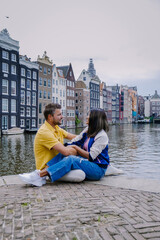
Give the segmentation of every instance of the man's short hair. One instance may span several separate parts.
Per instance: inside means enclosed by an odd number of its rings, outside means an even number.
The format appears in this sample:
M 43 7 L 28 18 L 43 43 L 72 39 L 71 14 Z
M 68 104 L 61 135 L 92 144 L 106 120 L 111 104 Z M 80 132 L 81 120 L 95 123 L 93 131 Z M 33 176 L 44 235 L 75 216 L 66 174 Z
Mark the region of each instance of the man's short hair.
M 59 104 L 51 103 L 47 105 L 46 105 L 43 114 L 44 112 L 44 116 L 47 121 L 48 117 L 49 114 L 53 116 L 55 112 L 56 109 L 61 109 L 61 105 Z

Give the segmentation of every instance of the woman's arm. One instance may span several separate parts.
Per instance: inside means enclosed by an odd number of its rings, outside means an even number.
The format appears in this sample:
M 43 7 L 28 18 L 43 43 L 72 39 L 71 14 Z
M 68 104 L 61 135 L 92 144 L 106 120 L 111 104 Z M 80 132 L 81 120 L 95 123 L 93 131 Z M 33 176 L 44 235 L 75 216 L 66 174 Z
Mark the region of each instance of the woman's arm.
M 89 159 L 89 152 L 86 151 L 75 145 L 72 145 L 72 146 L 77 152 L 77 154 L 85 158 Z

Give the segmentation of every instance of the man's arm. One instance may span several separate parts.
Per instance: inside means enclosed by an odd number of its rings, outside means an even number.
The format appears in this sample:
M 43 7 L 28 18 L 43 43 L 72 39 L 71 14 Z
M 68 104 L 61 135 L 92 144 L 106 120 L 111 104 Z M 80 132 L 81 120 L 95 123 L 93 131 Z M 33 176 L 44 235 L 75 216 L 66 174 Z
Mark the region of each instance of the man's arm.
M 66 137 L 68 140 L 71 140 L 77 136 L 77 135 L 69 133 L 68 133 Z
M 68 146 L 66 147 L 61 143 L 60 142 L 58 143 L 54 146 L 53 147 L 51 150 L 53 149 L 57 151 L 65 156 L 73 155 L 77 155 L 77 153 L 76 149 L 71 146 Z

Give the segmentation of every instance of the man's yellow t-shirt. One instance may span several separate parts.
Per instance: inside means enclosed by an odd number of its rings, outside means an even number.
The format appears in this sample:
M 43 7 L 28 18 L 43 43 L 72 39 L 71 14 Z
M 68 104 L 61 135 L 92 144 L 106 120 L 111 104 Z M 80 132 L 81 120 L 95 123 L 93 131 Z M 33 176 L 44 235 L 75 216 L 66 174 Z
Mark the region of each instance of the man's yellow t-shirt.
M 68 133 L 57 125 L 55 126 L 55 130 L 46 120 L 45 122 L 40 128 L 37 133 L 35 137 L 34 144 L 34 150 L 36 165 L 36 169 L 42 170 L 42 169 L 46 167 L 46 163 L 49 161 L 58 154 L 58 152 L 52 148 L 59 142 L 63 144 L 64 137 L 65 138 L 66 138 Z

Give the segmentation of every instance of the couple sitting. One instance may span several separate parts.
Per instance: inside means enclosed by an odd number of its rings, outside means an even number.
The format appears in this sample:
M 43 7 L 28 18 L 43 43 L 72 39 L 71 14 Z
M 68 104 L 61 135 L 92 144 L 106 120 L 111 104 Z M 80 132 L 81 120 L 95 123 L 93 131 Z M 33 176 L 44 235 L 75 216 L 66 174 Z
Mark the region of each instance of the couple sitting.
M 59 127 L 63 118 L 60 105 L 51 103 L 46 106 L 44 111 L 44 115 L 46 120 L 44 124 L 41 126 L 36 135 L 34 143 L 34 150 L 36 162 L 36 171 L 29 173 L 19 174 L 20 178 L 25 182 L 37 186 L 43 186 L 46 182 L 46 176 L 48 176 L 52 182 L 59 180 L 71 182 L 80 182 L 85 179 L 92 180 L 99 180 L 105 175 L 115 173 L 121 173 L 117 169 L 112 167 L 109 163 L 108 146 L 108 140 L 107 131 L 109 130 L 106 113 L 102 110 L 91 110 L 87 124 L 89 126 L 77 136 L 73 134 L 67 132 Z M 68 146 L 63 146 L 63 139 L 66 138 L 72 141 L 66 145 Z

